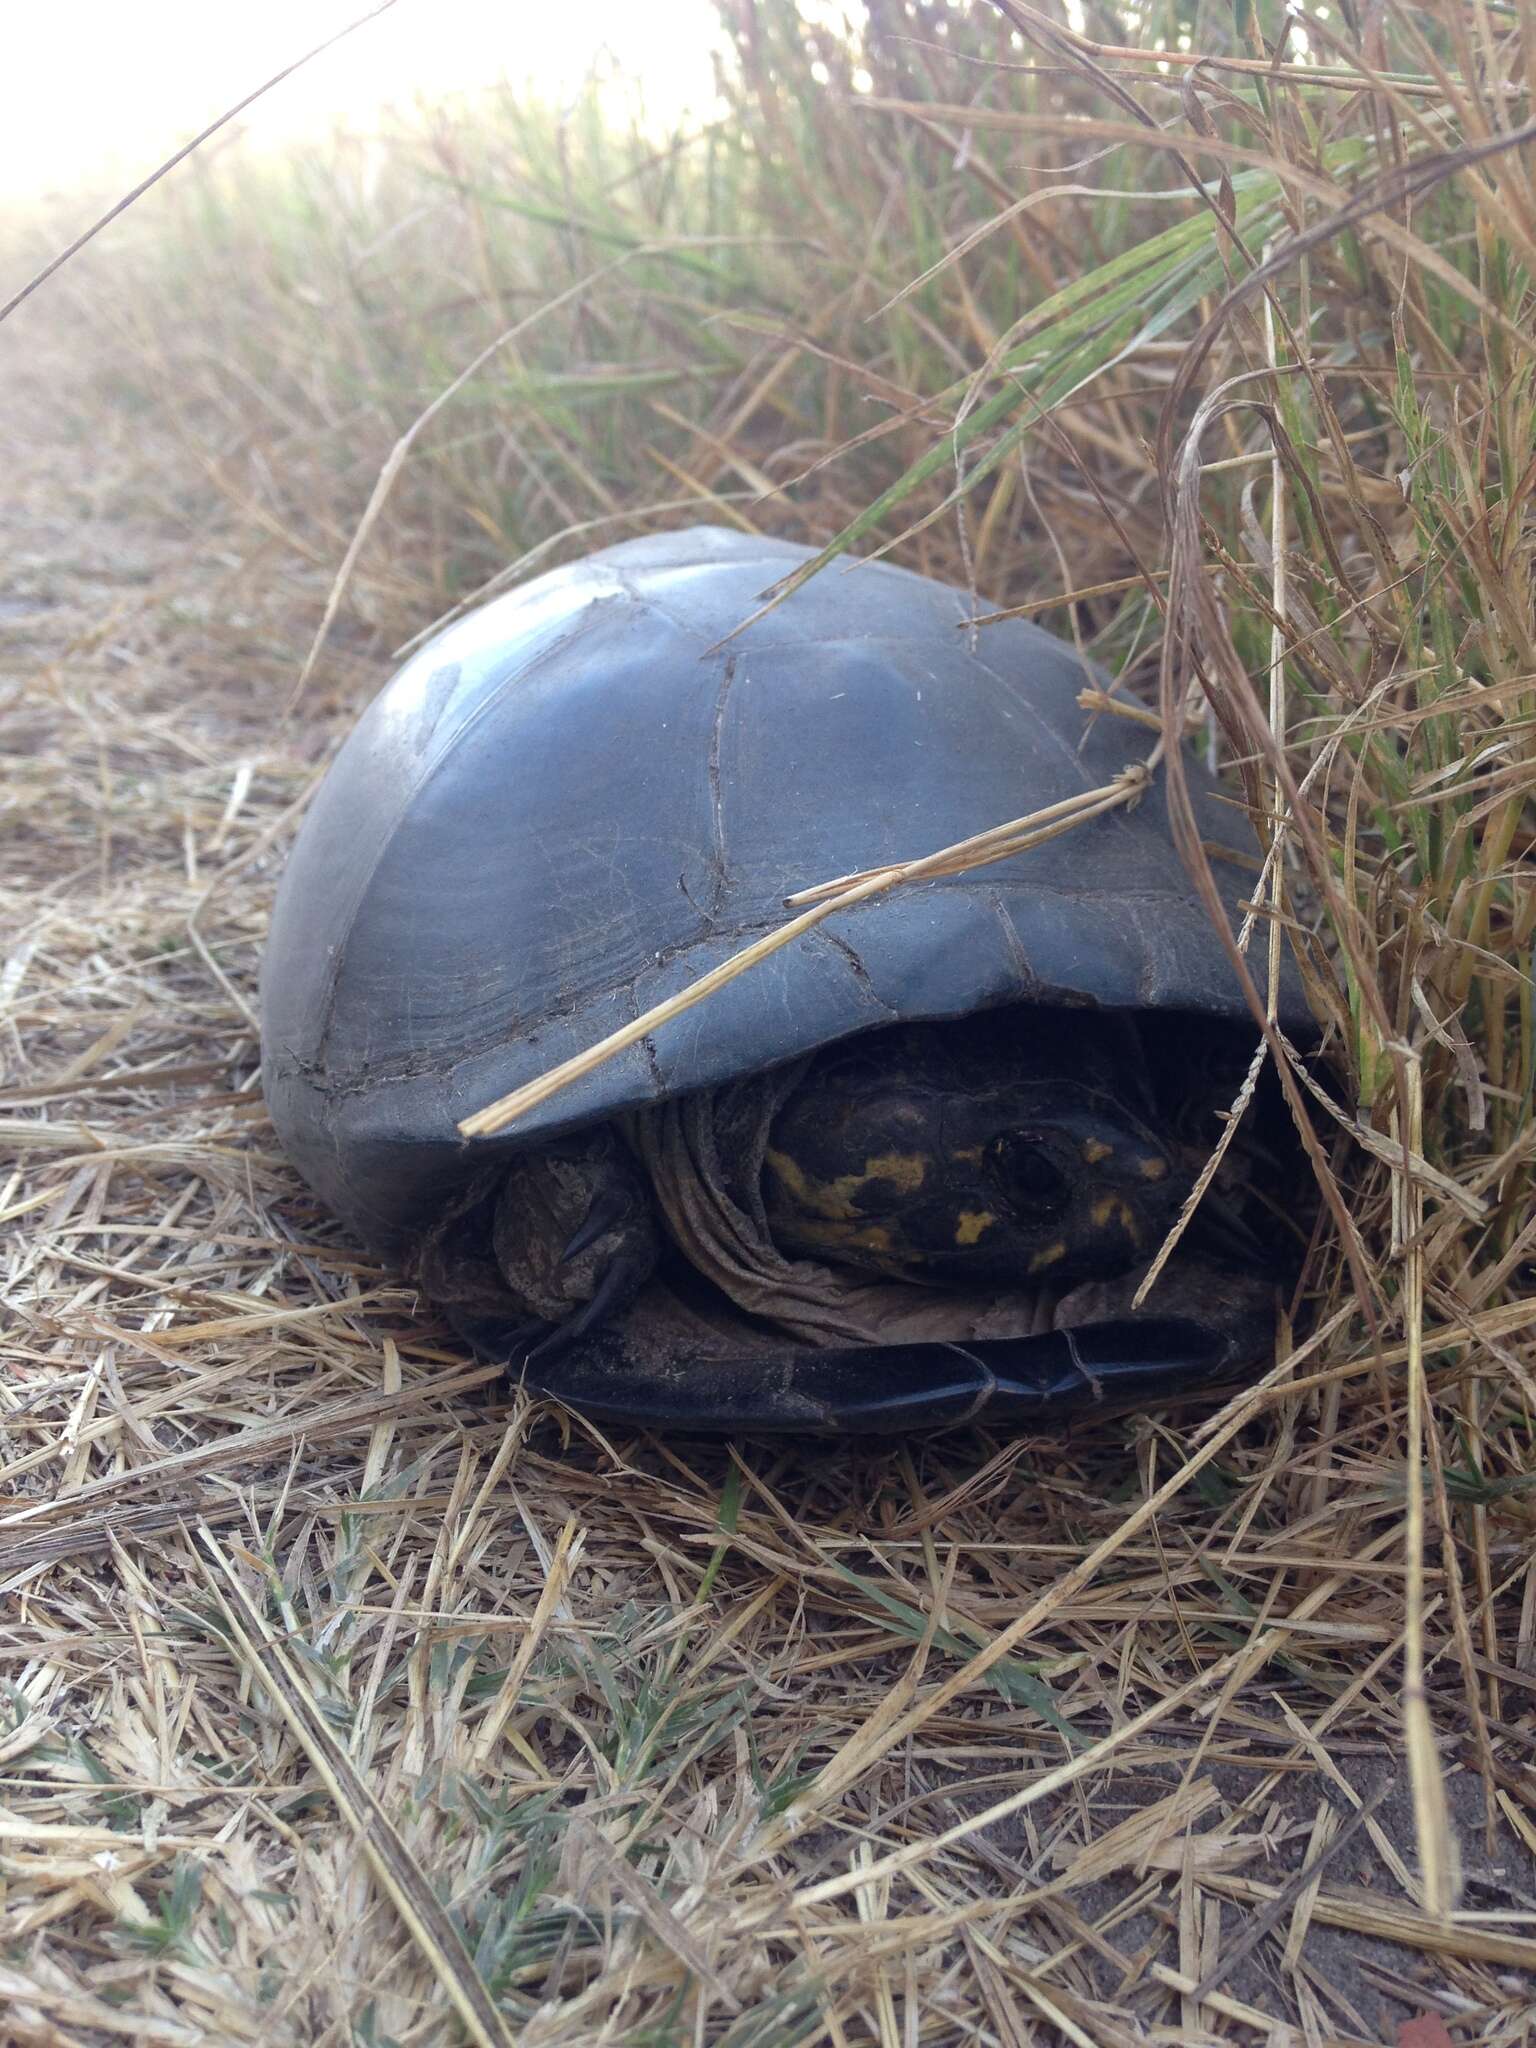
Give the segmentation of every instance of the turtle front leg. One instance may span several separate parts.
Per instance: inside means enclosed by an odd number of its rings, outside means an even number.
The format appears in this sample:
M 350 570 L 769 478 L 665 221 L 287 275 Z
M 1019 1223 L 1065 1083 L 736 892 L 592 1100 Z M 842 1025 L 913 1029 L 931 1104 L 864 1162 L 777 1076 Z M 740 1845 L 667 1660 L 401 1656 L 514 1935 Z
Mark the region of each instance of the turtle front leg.
M 477 1350 L 488 1356 L 557 1356 L 595 1326 L 626 1309 L 656 1267 L 662 1241 L 648 1181 L 612 1131 L 599 1128 L 515 1157 L 500 1169 L 479 1177 L 425 1229 L 408 1266 L 411 1276 Z
M 565 1350 L 588 1331 L 626 1308 L 655 1270 L 660 1252 L 660 1232 L 647 1178 L 611 1129 L 598 1129 L 555 1142 L 510 1160 L 496 1198 L 491 1240 L 498 1269 L 517 1307 L 548 1332 L 532 1353 L 544 1361 Z

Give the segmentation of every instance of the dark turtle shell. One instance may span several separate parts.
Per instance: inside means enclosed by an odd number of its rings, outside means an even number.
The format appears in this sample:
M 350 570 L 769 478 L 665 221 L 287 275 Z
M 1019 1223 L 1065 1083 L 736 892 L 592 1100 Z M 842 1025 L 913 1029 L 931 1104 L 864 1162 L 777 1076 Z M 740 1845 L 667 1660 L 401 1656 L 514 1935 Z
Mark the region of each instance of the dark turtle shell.
M 1109 780 L 1147 749 L 1136 727 L 1080 709 L 1079 690 L 1101 679 L 1056 638 L 1017 620 L 969 632 L 970 594 L 885 564 L 836 563 L 734 638 L 768 587 L 809 558 L 805 547 L 709 527 L 632 540 L 540 577 L 438 633 L 385 687 L 341 750 L 303 824 L 274 911 L 262 982 L 264 1087 L 280 1141 L 314 1190 L 378 1253 L 399 1254 L 451 1191 L 507 1153 L 560 1130 L 766 1067 L 868 1027 L 1022 1001 L 1244 1016 L 1235 976 L 1172 844 L 1161 791 L 1010 860 L 875 899 L 829 921 L 498 1136 L 465 1144 L 457 1121 L 602 1037 L 783 921 L 789 892 L 845 873 L 922 854 Z M 1194 772 L 1205 840 L 1237 856 L 1217 863 L 1232 906 L 1253 882 L 1255 842 L 1242 810 Z M 1303 1028 L 1307 1013 L 1292 989 L 1286 1016 Z

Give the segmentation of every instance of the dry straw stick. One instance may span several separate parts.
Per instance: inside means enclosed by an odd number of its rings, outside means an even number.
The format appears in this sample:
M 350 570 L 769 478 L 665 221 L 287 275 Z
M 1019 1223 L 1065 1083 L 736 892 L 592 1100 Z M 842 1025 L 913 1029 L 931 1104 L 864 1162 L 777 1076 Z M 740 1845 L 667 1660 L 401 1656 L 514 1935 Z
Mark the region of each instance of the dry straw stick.
M 98 235 L 187 157 L 255 102 L 320 55 L 396 5 L 396 0 L 384 0 L 315 46 L 236 102 L 150 173 L 38 271 L 0 307 L 0 322 L 4 320 Z
M 1434 1916 L 1448 1920 L 1455 1900 L 1454 1853 L 1444 1789 L 1424 1681 L 1424 1427 L 1428 1400 L 1424 1372 L 1423 1333 L 1424 1288 L 1423 1203 L 1421 1186 L 1405 1162 L 1395 1187 L 1399 1196 L 1404 1262 L 1403 1284 L 1407 1347 L 1407 1412 L 1405 1553 L 1406 1562 L 1403 1717 L 1425 1907 Z M 1409 1054 L 1401 1064 L 1406 1093 L 1405 1144 L 1411 1154 L 1423 1151 L 1422 1068 L 1418 1058 Z
M 1452 1918 L 1444 1921 L 1366 1890 L 1323 1890 L 1313 1904 L 1313 1919 L 1319 1924 L 1403 1945 L 1421 1955 L 1441 1955 L 1465 1961 L 1480 1961 L 1527 1972 L 1536 1971 L 1536 1940 L 1500 1926 Z M 1206 1887 L 1243 1904 L 1265 1905 L 1281 1894 L 1281 1886 L 1238 1873 L 1211 1871 L 1202 1880 Z
M 1246 949 L 1256 917 L 1268 898 L 1275 914 L 1269 919 L 1265 1013 L 1269 1031 L 1260 1037 L 1244 1080 L 1229 1109 L 1220 1134 L 1164 1240 L 1133 1296 L 1133 1309 L 1142 1307 L 1192 1220 L 1234 1140 L 1255 1095 L 1277 1025 L 1282 958 L 1282 925 L 1286 915 L 1283 854 L 1288 808 L 1282 784 L 1270 764 L 1264 778 L 1264 795 L 1270 821 L 1270 842 L 1254 896 L 1254 908 L 1245 916 L 1237 944 Z M 1273 443 L 1270 464 L 1272 577 L 1268 716 L 1270 733 L 1278 747 L 1286 731 L 1284 682 L 1288 612 L 1287 553 L 1287 479 L 1279 444 Z M 1273 297 L 1266 294 L 1263 308 L 1266 349 L 1270 370 L 1279 372 Z
M 1133 764 L 1111 782 L 911 861 L 841 877 L 789 896 L 788 904 L 809 903 L 809 908 L 583 1052 L 462 1120 L 457 1128 L 467 1139 L 495 1135 L 565 1088 L 578 1081 L 830 917 L 903 884 L 962 873 L 1030 849 L 1111 810 L 1137 801 L 1150 779 L 1145 765 Z
M 1192 1996 L 1196 2003 L 1204 2001 L 1302 1900 L 1308 1900 L 1308 1911 L 1315 1905 L 1323 1871 L 1365 1827 L 1392 1787 L 1392 1779 L 1379 1786 L 1340 1827 L 1336 1825 L 1335 1810 L 1326 1804 L 1319 1808 L 1311 1852 L 1300 1870 L 1276 1891 L 1269 1903 L 1251 1919 L 1243 1933 L 1223 1952 L 1201 1980 Z M 1295 1940 L 1295 1929 L 1285 1951 L 1289 1959 Z

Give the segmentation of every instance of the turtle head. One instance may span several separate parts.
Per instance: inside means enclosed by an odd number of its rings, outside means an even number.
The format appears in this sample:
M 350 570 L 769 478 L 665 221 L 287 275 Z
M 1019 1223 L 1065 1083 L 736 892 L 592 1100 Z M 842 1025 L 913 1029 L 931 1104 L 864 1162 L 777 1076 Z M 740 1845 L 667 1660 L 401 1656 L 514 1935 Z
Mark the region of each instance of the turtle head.
M 1152 1257 L 1174 1217 L 1184 1188 L 1170 1150 L 1143 1117 L 1100 1084 L 1054 1069 L 1047 1078 L 1015 1074 L 979 1084 L 976 1076 L 841 1061 L 813 1074 L 776 1117 L 765 1155 L 762 1191 L 770 1229 L 780 1250 L 931 1285 L 973 1287 L 1072 1284 L 1124 1274 Z

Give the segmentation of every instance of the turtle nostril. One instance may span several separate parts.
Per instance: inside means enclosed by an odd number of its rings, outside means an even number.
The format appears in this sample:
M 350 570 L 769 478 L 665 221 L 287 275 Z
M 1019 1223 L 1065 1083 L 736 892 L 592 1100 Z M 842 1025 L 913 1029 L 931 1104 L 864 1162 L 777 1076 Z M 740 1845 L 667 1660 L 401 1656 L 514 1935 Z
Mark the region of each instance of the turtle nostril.
M 990 1175 L 1012 1208 L 1026 1215 L 1043 1216 L 1058 1214 L 1067 1204 L 1071 1192 L 1066 1176 L 1046 1152 L 1042 1136 L 1029 1132 L 1004 1132 L 990 1140 L 983 1155 Z

